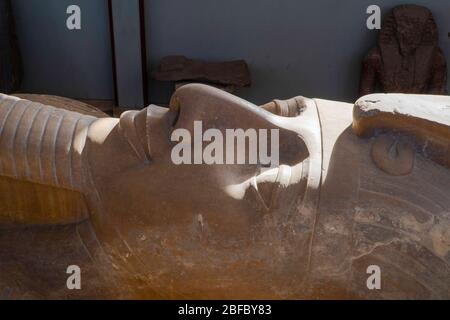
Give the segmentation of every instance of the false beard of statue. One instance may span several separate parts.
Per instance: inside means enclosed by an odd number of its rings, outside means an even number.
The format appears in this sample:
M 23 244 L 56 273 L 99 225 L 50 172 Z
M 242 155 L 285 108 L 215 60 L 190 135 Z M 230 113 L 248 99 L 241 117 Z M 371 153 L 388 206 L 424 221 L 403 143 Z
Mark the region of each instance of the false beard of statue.
M 0 92 L 5 93 L 10 93 L 16 91 L 19 87 L 22 76 L 22 70 L 21 61 L 17 38 L 15 31 L 14 22 L 12 14 L 11 1 L 9 0 L 0 0 Z

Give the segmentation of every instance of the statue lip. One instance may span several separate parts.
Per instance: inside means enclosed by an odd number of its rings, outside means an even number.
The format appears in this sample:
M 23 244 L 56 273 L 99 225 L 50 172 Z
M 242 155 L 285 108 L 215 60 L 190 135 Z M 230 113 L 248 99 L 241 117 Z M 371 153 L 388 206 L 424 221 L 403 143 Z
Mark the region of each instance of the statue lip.
M 285 165 L 281 165 L 278 169 L 278 173 L 272 195 L 272 199 L 271 208 L 276 207 L 280 204 L 278 202 L 280 199 L 280 193 L 287 189 L 290 184 L 290 182 L 292 174 L 292 168 L 289 166 Z
M 257 176 L 252 179 L 252 186 L 255 190 L 258 196 L 259 201 L 262 203 L 266 211 L 269 212 L 279 206 L 281 193 L 287 189 L 290 184 L 291 180 L 292 172 L 292 167 L 285 165 L 280 165 L 279 167 L 273 168 L 269 168 L 263 171 Z M 264 176 L 262 175 L 266 175 L 268 177 L 275 177 L 275 179 L 270 180 L 265 180 L 262 182 L 270 184 L 271 190 L 269 193 L 264 194 L 260 188 L 260 183 L 258 183 L 258 177 Z

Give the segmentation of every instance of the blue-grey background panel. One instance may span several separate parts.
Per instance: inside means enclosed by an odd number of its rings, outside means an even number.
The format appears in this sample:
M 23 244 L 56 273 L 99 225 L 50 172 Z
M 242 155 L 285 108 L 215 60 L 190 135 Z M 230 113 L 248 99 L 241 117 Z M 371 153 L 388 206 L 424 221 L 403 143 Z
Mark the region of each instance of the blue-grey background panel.
M 24 92 L 53 94 L 82 99 L 103 99 L 110 100 L 114 98 L 111 45 L 109 29 L 108 6 L 107 0 L 13 0 L 12 5 L 17 28 L 18 37 L 24 65 L 24 77 L 21 89 Z M 69 5 L 78 5 L 81 9 L 81 30 L 72 31 L 67 28 L 66 21 L 69 16 L 66 12 Z
M 447 35 L 450 30 L 450 0 L 315 0 L 307 1 L 283 0 L 145 0 L 147 27 L 148 65 L 153 70 L 161 58 L 167 55 L 181 54 L 191 58 L 219 61 L 223 60 L 244 59 L 248 62 L 252 74 L 253 84 L 251 88 L 239 90 L 238 94 L 256 103 L 264 103 L 274 98 L 285 98 L 300 95 L 353 102 L 357 98 L 362 59 L 369 49 L 375 45 L 378 31 L 367 30 L 366 21 L 369 16 L 366 12 L 368 5 L 377 4 L 382 10 L 382 17 L 396 5 L 410 3 L 427 6 L 433 13 L 440 32 L 440 45 L 450 63 L 450 40 Z M 150 89 L 150 99 L 154 102 L 167 101 L 169 86 L 152 82 Z

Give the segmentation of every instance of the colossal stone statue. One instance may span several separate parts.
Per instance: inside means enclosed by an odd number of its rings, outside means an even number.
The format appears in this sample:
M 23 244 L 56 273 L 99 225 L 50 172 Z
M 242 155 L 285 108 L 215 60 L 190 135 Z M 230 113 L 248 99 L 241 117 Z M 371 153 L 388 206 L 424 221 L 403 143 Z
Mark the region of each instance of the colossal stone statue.
M 260 107 L 217 89 L 202 85 L 186 85 L 175 92 L 168 109 L 152 105 L 141 111 L 126 112 L 120 119 L 93 117 L 4 95 L 0 95 L 0 298 L 73 299 L 77 298 L 200 299 L 240 298 L 341 299 L 450 298 L 450 177 L 449 162 L 450 98 L 433 96 L 377 95 L 365 97 L 353 105 L 345 103 L 299 97 L 286 101 L 276 101 Z M 194 121 L 202 121 L 204 129 L 279 129 L 279 167 L 263 169 L 261 165 L 175 165 L 171 160 L 171 133 L 180 127 L 193 133 Z M 81 290 L 69 290 L 66 285 L 68 266 L 81 268 Z M 378 267 L 381 284 L 378 290 L 368 285 L 369 271 Z
M 364 59 L 360 85 L 360 97 L 375 92 L 394 93 L 439 94 L 445 94 L 447 89 L 447 69 L 446 62 L 443 52 L 438 46 L 438 30 L 432 14 L 427 8 L 415 5 L 401 5 L 393 9 L 384 21 L 379 35 L 378 46 L 370 51 Z

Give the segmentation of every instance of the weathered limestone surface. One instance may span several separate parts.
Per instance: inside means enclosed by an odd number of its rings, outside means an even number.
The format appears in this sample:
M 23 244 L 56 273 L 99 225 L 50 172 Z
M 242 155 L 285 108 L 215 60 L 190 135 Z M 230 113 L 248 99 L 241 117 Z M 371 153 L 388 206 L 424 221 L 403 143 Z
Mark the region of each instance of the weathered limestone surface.
M 141 111 L 125 112 L 120 119 L 91 117 L 5 96 L 0 96 L 0 157 L 1 161 L 0 206 L 0 288 L 9 288 L 3 295 L 14 298 L 131 298 L 150 299 L 173 298 L 293 298 L 392 299 L 397 298 L 450 299 L 450 170 L 416 147 L 410 148 L 416 133 L 430 128 L 429 120 L 448 130 L 448 114 L 444 112 L 437 118 L 425 112 L 443 104 L 439 97 L 426 98 L 382 96 L 364 98 L 354 106 L 346 103 L 299 97 L 286 101 L 275 101 L 259 107 L 218 89 L 201 85 L 186 85 L 176 91 L 168 109 L 152 105 Z M 178 127 L 193 133 L 193 121 L 202 120 L 204 128 L 280 129 L 280 167 L 267 175 L 259 165 L 174 165 L 170 157 L 173 145 L 169 134 Z M 66 267 L 79 264 L 83 271 L 83 290 L 74 292 L 66 289 Z M 368 290 L 366 284 L 369 265 L 378 265 L 382 273 L 382 290 Z M 378 113 L 386 113 L 388 118 L 408 115 L 408 133 L 398 129 L 391 123 L 378 122 Z M 4 183 L 10 184 L 13 193 L 26 192 L 30 200 L 20 196 L 4 196 Z M 385 145 L 405 139 L 405 145 L 394 143 L 394 153 Z M 49 122 L 37 119 L 40 111 L 49 116 Z M 35 139 L 32 130 L 43 132 L 43 139 Z M 52 123 L 68 122 L 62 131 Z M 65 130 L 74 127 L 77 119 L 81 131 Z M 361 138 L 352 130 L 352 124 L 357 133 L 371 133 Z
M 75 112 L 86 115 L 95 116 L 93 117 L 101 118 L 108 117 L 108 115 L 94 106 L 69 98 L 51 95 L 29 94 L 15 94 L 13 95 L 22 99 L 47 105 L 57 108 Z
M 414 156 L 416 149 L 429 158 L 444 166 L 450 168 L 450 98 L 446 96 L 414 95 L 390 94 L 373 94 L 362 98 L 355 103 L 353 127 L 356 134 L 363 136 L 372 136 L 378 131 L 392 131 L 402 134 L 395 140 L 402 145 L 404 150 L 401 154 L 409 154 L 409 158 Z M 380 146 L 391 147 L 394 141 L 390 145 L 387 139 L 386 143 L 380 142 Z M 410 143 L 406 142 L 405 136 L 412 138 Z M 401 168 L 406 168 L 406 165 L 402 165 Z

